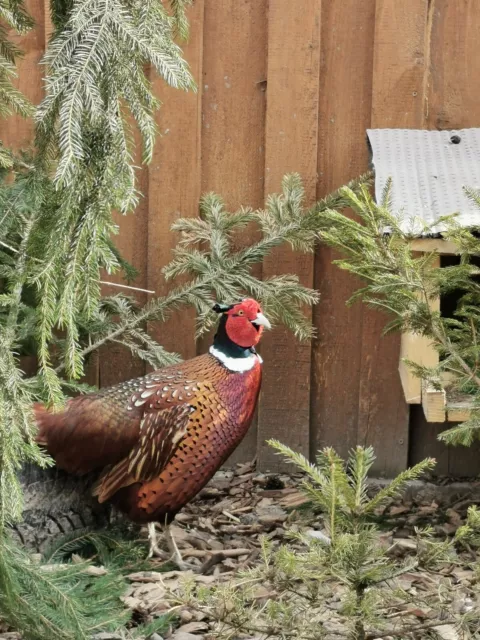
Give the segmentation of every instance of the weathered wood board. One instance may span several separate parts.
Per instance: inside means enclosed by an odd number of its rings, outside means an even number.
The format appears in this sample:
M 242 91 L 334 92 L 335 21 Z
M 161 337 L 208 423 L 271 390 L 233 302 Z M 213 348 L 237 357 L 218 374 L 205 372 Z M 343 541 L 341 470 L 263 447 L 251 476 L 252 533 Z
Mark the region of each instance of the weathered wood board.
M 314 204 L 317 169 L 318 115 L 321 17 L 321 3 L 316 0 L 304 0 L 301 13 L 289 0 L 270 0 L 268 18 L 268 52 L 265 174 L 265 194 L 279 191 L 283 174 L 295 171 L 301 174 L 304 182 L 307 204 Z M 278 328 L 273 334 L 265 336 L 261 352 L 265 354 L 264 379 L 259 408 L 258 461 L 263 468 L 279 468 L 282 463 L 265 441 L 273 437 L 307 455 L 309 450 L 311 347 L 309 343 L 299 343 L 286 330 Z M 313 261 L 311 256 L 294 254 L 289 248 L 280 248 L 263 262 L 263 275 L 267 277 L 283 272 L 297 273 L 302 283 L 311 287 L 313 280 Z

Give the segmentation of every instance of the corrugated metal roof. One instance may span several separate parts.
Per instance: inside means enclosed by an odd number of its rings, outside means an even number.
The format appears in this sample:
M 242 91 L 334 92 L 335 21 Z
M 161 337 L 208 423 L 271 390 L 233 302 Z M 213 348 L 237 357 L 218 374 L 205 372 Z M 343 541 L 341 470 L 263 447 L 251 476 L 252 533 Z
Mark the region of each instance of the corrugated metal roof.
M 462 187 L 480 188 L 480 127 L 453 131 L 433 131 L 406 129 L 376 129 L 366 130 L 372 153 L 372 160 L 375 171 L 375 194 L 378 202 L 381 198 L 387 179 L 392 177 L 392 193 L 393 213 L 398 214 L 403 230 L 421 236 L 421 221 L 432 226 L 442 216 L 458 213 L 457 221 L 464 226 L 480 227 L 480 212 L 466 196 Z M 441 231 L 440 224 L 433 229 L 437 233 Z

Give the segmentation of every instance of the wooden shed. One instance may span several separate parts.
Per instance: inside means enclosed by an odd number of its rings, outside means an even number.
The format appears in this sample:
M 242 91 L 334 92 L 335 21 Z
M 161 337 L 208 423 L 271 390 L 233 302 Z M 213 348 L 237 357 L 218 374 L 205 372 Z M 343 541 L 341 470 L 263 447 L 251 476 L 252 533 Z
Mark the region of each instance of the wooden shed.
M 442 217 L 454 214 L 456 223 L 465 228 L 480 228 L 480 212 L 473 202 L 466 196 L 465 187 L 480 188 L 480 128 L 471 128 L 457 131 L 448 131 L 404 129 L 376 129 L 367 131 L 371 160 L 375 173 L 375 194 L 378 201 L 381 197 L 388 180 L 392 180 L 391 191 L 392 213 L 397 216 L 401 229 L 412 235 L 412 250 L 419 253 L 437 252 L 432 266 L 441 268 L 443 257 L 452 257 L 458 254 L 456 245 L 442 236 Z M 428 338 L 414 333 L 404 333 L 401 337 L 399 371 L 405 400 L 409 405 L 418 404 L 422 406 L 426 421 L 436 423 L 465 421 L 470 416 L 470 402 L 468 397 L 449 396 L 449 376 L 445 373 L 441 381 L 442 389 L 438 389 L 415 376 L 405 361 L 409 360 L 423 366 L 433 367 L 439 364 L 439 354 Z M 442 312 L 440 296 L 430 302 L 433 310 Z

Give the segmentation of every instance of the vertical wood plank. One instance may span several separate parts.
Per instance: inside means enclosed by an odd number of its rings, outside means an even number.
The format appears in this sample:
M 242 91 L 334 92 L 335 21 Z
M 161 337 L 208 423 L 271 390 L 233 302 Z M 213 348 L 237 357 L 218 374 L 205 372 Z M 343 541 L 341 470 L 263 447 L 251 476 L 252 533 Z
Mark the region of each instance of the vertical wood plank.
M 270 0 L 269 4 L 265 180 L 265 194 L 279 191 L 283 174 L 294 171 L 300 173 L 304 182 L 308 205 L 314 201 L 316 193 L 321 11 L 321 3 L 317 0 L 304 0 L 301 12 L 296 5 L 288 0 Z M 311 348 L 310 343 L 299 344 L 287 330 L 278 328 L 270 335 L 265 336 L 263 343 L 264 365 L 264 380 L 259 409 L 258 457 L 260 468 L 276 469 L 284 464 L 264 441 L 272 436 L 307 456 L 309 452 L 309 423 Z M 283 272 L 297 273 L 303 284 L 311 286 L 313 282 L 313 260 L 311 256 L 298 255 L 287 249 L 281 248 L 263 262 L 264 277 Z
M 205 0 L 205 20 L 204 57 L 202 87 L 203 92 L 202 113 L 202 192 L 214 191 L 222 195 L 229 210 L 234 210 L 242 204 L 256 208 L 263 206 L 264 186 L 265 93 L 266 63 L 267 0 L 222 0 Z M 256 424 L 254 422 L 242 443 L 227 461 L 227 465 L 252 459 L 256 452 Z M 211 335 L 198 342 L 198 352 L 203 353 L 210 344 Z M 255 237 L 255 231 L 251 228 L 242 234 L 242 242 L 248 242 Z M 259 277 L 261 273 L 260 266 L 254 273 Z
M 320 90 L 317 198 L 322 197 L 364 172 L 368 166 L 368 155 L 364 132 L 370 126 L 373 53 L 373 37 L 375 14 L 375 0 L 345 0 L 340 3 L 333 0 L 322 0 L 322 61 L 320 71 Z M 313 313 L 317 336 L 313 343 L 311 414 L 311 455 L 324 446 L 333 446 L 342 457 L 357 444 L 359 384 L 360 380 L 363 307 L 360 303 L 348 308 L 345 303 L 362 283 L 331 263 L 338 256 L 327 247 L 318 246 L 315 259 L 315 287 L 319 290 L 321 298 Z
M 460 3 L 453 0 L 431 0 L 431 11 L 432 15 L 430 32 L 431 48 L 431 71 L 428 77 L 427 90 L 426 119 L 428 128 L 444 130 L 478 126 L 480 115 L 480 104 L 477 87 L 480 74 L 480 58 L 478 54 L 478 44 L 480 40 L 480 4 L 474 0 L 464 0 Z
M 227 207 L 234 209 L 241 205 L 258 207 L 263 205 L 264 171 L 265 102 L 267 5 L 266 0 L 224 0 L 220 4 L 214 0 L 205 0 L 205 26 L 202 117 L 202 192 L 215 191 L 224 197 Z
M 421 406 L 413 406 L 411 410 L 411 434 L 409 464 L 413 465 L 428 457 L 436 458 L 437 463 L 433 471 L 434 476 L 451 476 L 455 478 L 478 478 L 480 471 L 480 442 L 476 442 L 470 447 L 451 447 L 438 440 L 438 434 L 452 427 L 455 423 L 431 423 L 427 422 Z
M 428 58 L 430 13 L 428 0 L 411 0 L 401 3 L 390 0 L 377 0 L 375 24 L 372 113 L 372 127 L 403 127 L 422 128 L 424 121 L 426 75 L 428 71 Z M 380 475 L 391 476 L 406 468 L 408 461 L 409 410 L 404 397 L 398 370 L 400 354 L 400 338 L 399 334 L 382 337 L 382 332 L 387 320 L 386 315 L 364 308 L 359 404 L 359 443 L 372 445 L 377 453 L 375 472 Z
M 392 477 L 408 466 L 409 408 L 404 397 L 398 370 L 400 351 L 400 335 L 382 336 L 382 331 L 389 317 L 365 308 L 362 329 L 362 351 L 360 377 L 359 410 L 359 424 L 358 443 L 364 446 L 372 446 L 376 453 L 377 459 L 372 471 L 379 476 Z
M 432 457 L 436 459 L 436 465 L 433 471 L 434 476 L 444 476 L 448 474 L 449 470 L 449 456 L 448 447 L 443 443 L 438 440 L 438 434 L 446 428 L 445 423 L 427 423 L 421 404 L 410 408 L 411 415 L 410 420 L 410 444 L 409 465 L 414 465 L 422 461 L 427 457 Z
M 119 227 L 119 234 L 113 238 L 122 256 L 138 270 L 138 275 L 134 282 L 126 283 L 121 274 L 103 274 L 102 279 L 106 282 L 110 282 L 143 288 L 147 288 L 147 241 L 148 195 L 147 190 L 149 169 L 144 166 L 137 172 L 137 187 L 144 196 L 140 201 L 135 211 L 126 215 L 114 213 L 114 218 Z M 103 387 L 110 386 L 122 381 L 144 375 L 145 371 L 145 363 L 138 358 L 133 356 L 127 348 L 121 345 L 113 344 L 100 348 L 98 362 L 99 369 L 98 378 L 99 385 Z M 134 298 L 140 306 L 147 302 L 147 294 L 102 284 L 102 295 L 115 295 L 121 292 Z M 141 140 L 139 132 L 135 130 L 134 138 L 137 149 L 135 155 L 136 166 L 141 166 L 141 155 L 140 150 Z M 95 377 L 95 373 L 90 370 L 89 375 Z M 95 367 L 94 360 L 91 366 Z
M 448 450 L 448 474 L 455 478 L 478 478 L 480 471 L 480 443 L 477 439 L 470 447 L 455 447 L 451 446 L 445 447 L 443 443 L 438 443 Z M 456 426 L 455 423 L 447 423 L 447 429 Z
M 372 119 L 372 128 L 422 128 L 427 107 L 427 88 L 430 66 L 430 33 L 434 0 L 406 0 L 401 3 L 390 0 L 377 0 L 375 23 Z
M 198 209 L 201 175 L 201 117 L 203 50 L 204 0 L 197 0 L 189 11 L 190 37 L 188 43 L 182 43 L 182 48 L 198 87 L 198 92 L 184 92 L 168 87 L 161 78 L 153 79 L 155 94 L 163 103 L 157 118 L 157 122 L 161 136 L 155 147 L 153 159 L 149 171 L 148 193 L 149 197 L 148 236 L 148 288 L 163 296 L 167 294 L 172 285 L 165 281 L 161 270 L 173 257 L 172 251 L 180 238 L 169 229 L 178 217 L 196 216 Z M 151 334 L 168 350 L 179 353 L 185 360 L 195 356 L 195 318 L 193 309 L 182 309 L 175 312 L 166 323 L 150 323 L 149 328 Z
M 477 126 L 480 118 L 480 103 L 478 99 L 478 79 L 480 75 L 480 58 L 478 54 L 478 44 L 480 40 L 480 4 L 474 0 L 465 0 L 461 2 L 450 0 L 431 0 L 431 16 L 430 38 L 431 44 L 430 71 L 427 84 L 426 119 L 427 127 L 445 130 Z M 448 456 L 448 473 L 457 477 L 470 477 L 478 475 L 480 468 L 479 444 L 475 443 L 471 448 L 455 447 L 447 447 L 439 443 L 445 449 Z M 450 423 L 443 426 L 449 428 L 454 425 Z
M 38 105 L 44 96 L 43 83 L 43 70 L 39 63 L 44 53 L 45 47 L 45 12 L 44 3 L 37 0 L 27 0 L 26 5 L 27 12 L 35 20 L 35 26 L 30 32 L 22 36 L 18 35 L 13 29 L 9 29 L 8 36 L 24 53 L 23 57 L 17 60 L 17 71 L 18 77 L 14 84 L 34 105 Z M 0 138 L 5 146 L 18 150 L 23 149 L 31 149 L 34 135 L 34 124 L 33 119 L 25 119 L 18 115 L 13 115 L 7 118 L 0 118 Z

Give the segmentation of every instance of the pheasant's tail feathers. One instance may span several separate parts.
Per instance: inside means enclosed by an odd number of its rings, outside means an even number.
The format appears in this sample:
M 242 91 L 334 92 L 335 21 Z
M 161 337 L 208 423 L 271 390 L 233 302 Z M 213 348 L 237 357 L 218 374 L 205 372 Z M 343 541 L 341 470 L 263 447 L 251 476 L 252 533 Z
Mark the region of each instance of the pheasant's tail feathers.
M 50 412 L 42 403 L 34 403 L 33 408 L 35 419 L 38 430 L 36 437 L 37 444 L 45 447 L 48 443 L 48 436 L 51 429 L 56 427 L 59 419 L 57 415 Z

